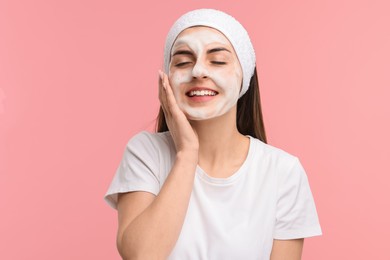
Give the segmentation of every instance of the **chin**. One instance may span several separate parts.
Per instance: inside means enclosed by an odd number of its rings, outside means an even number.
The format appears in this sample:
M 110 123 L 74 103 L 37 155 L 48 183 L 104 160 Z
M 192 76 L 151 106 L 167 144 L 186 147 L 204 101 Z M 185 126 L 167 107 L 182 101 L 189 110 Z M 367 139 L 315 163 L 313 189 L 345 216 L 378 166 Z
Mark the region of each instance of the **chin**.
M 205 117 L 193 116 L 187 115 L 187 119 L 191 121 L 198 121 L 207 120 L 212 118 L 214 117 Z
M 227 115 L 231 113 L 236 113 L 236 111 L 231 108 L 230 109 L 226 111 L 225 109 L 221 110 L 212 110 L 210 111 L 209 109 L 205 111 L 200 109 L 193 109 L 195 110 L 189 109 L 182 109 L 182 110 L 187 118 L 188 120 L 195 121 L 201 121 L 213 119 L 221 117 Z
M 200 121 L 213 119 L 222 116 L 219 114 L 213 114 L 207 113 L 209 114 L 203 113 L 185 113 L 186 116 L 188 120 L 195 121 Z
M 186 116 L 188 120 L 195 121 L 199 121 L 211 119 L 215 117 L 215 116 L 208 115 L 204 115 L 185 113 Z

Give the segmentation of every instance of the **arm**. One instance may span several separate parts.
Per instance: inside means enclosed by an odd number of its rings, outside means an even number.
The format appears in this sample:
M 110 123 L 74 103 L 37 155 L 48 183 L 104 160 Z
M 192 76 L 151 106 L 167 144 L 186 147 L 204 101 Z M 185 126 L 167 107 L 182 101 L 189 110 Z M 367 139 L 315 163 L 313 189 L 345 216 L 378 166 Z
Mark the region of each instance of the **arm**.
M 182 111 L 178 108 L 166 76 L 162 75 L 160 83 L 160 101 L 173 139 L 175 143 L 177 153 L 175 162 L 162 188 L 157 196 L 147 192 L 134 192 L 122 194 L 118 197 L 118 223 L 117 246 L 119 252 L 124 259 L 164 259 L 169 255 L 177 240 L 183 224 L 192 190 L 196 167 L 198 160 L 198 140 L 196 135 Z
M 273 238 L 274 238 L 273 246 L 271 254 L 271 260 L 279 260 L 283 259 L 300 260 L 301 258 L 304 241 L 304 238 L 321 234 L 321 230 L 319 224 L 313 198 L 311 192 L 306 174 L 299 160 L 295 158 L 290 167 L 289 165 L 290 170 L 284 170 L 280 176 L 279 182 L 278 197 L 276 216 L 276 220 Z
M 181 230 L 187 209 L 192 189 L 196 164 L 192 164 L 185 159 L 184 153 L 183 156 L 179 155 L 171 171 L 158 196 L 145 192 L 134 192 L 121 195 L 118 202 L 118 218 L 119 224 L 117 240 L 118 250 L 124 259 L 163 259 L 168 256 L 176 242 Z
M 274 239 L 270 260 L 301 260 L 302 251 L 303 247 L 304 239 L 302 238 L 303 239 L 282 240 L 280 240 Z

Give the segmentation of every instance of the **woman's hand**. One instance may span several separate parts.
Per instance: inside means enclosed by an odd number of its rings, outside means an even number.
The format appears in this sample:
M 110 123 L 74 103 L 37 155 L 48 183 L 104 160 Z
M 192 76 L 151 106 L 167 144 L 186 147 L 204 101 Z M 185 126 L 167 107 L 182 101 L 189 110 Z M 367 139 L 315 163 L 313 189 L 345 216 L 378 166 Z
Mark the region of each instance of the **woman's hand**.
M 159 83 L 159 99 L 163 110 L 165 115 L 166 122 L 170 132 L 175 144 L 177 153 L 183 152 L 192 154 L 197 157 L 195 158 L 197 164 L 198 156 L 199 143 L 197 135 L 195 131 L 190 124 L 188 120 L 183 112 L 178 106 L 171 87 L 169 82 L 168 77 L 163 71 L 159 71 L 160 78 Z
M 117 245 L 119 251 L 123 259 L 166 259 L 172 251 L 179 237 L 185 218 L 193 188 L 198 158 L 199 143 L 197 135 L 184 114 L 178 106 L 174 97 L 168 78 L 164 73 L 160 72 L 159 89 L 159 97 L 166 121 L 177 150 L 176 159 L 163 185 L 156 196 L 146 191 L 129 192 L 121 193 L 118 197 L 118 222 Z

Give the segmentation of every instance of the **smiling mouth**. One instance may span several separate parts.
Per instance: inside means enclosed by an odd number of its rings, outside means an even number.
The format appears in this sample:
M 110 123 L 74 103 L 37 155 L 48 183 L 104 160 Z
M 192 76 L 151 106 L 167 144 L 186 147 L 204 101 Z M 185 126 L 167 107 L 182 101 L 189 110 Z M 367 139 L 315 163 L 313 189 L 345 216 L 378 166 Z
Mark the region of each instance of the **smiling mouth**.
M 193 90 L 186 93 L 186 95 L 190 97 L 197 97 L 210 96 L 214 96 L 218 94 L 218 92 L 210 90 Z

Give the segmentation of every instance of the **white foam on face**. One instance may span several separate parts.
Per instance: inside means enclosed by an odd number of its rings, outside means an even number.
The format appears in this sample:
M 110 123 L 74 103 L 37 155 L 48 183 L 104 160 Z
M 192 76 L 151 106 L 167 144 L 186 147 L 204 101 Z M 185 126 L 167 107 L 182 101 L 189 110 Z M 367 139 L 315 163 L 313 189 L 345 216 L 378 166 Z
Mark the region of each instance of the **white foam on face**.
M 212 118 L 223 115 L 235 106 L 239 98 L 240 89 L 242 81 L 242 72 L 240 64 L 232 46 L 227 38 L 217 30 L 206 27 L 193 27 L 185 30 L 179 34 L 172 48 L 171 56 L 178 50 L 186 50 L 193 53 L 192 57 L 185 55 L 178 55 L 175 58 L 171 57 L 169 76 L 170 82 L 178 105 L 190 120 L 203 120 Z M 202 103 L 191 102 L 186 93 L 190 88 L 195 86 L 206 87 L 219 92 L 212 100 Z M 221 51 L 217 53 L 207 54 L 207 50 L 219 47 L 224 47 L 231 52 Z M 191 62 L 183 67 L 177 67 L 174 65 L 180 62 Z M 213 61 L 228 62 L 224 65 L 217 65 L 212 63 Z

